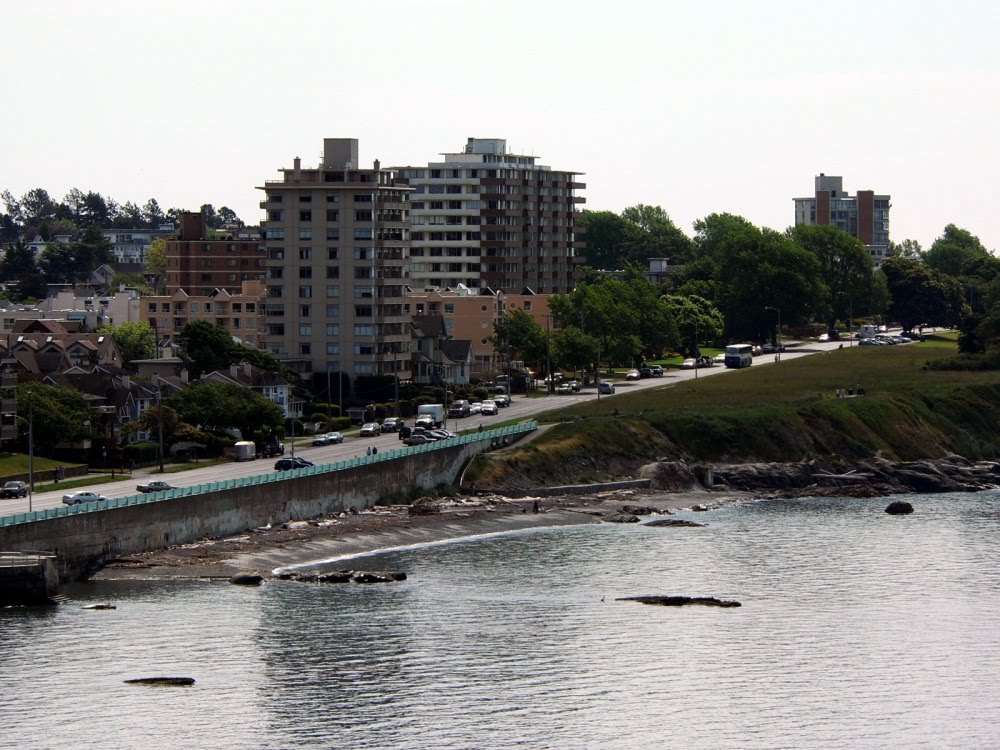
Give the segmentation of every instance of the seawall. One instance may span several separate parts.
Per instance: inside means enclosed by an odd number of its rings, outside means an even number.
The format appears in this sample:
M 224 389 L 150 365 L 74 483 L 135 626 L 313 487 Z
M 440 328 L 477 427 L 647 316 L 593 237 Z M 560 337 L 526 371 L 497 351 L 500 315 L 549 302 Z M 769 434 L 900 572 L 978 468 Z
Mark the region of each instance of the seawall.
M 289 520 L 312 518 L 353 508 L 373 507 L 380 499 L 453 482 L 464 464 L 473 456 L 496 445 L 500 441 L 509 442 L 535 427 L 533 422 L 518 433 L 488 431 L 479 436 L 465 436 L 459 444 L 434 445 L 432 450 L 382 453 L 348 468 L 316 468 L 270 475 L 261 483 L 241 482 L 219 489 L 207 489 L 156 501 L 75 512 L 51 518 L 0 526 L 0 551 L 46 550 L 58 555 L 60 581 L 80 580 L 118 556 L 147 552 L 208 537 L 231 535 L 270 523 L 279 524 Z

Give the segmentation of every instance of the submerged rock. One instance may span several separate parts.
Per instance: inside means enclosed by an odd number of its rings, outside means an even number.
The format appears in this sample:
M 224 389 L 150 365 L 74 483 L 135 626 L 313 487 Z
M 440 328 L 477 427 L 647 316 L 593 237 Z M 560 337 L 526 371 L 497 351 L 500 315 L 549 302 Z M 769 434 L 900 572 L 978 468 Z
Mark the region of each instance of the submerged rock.
M 117 606 L 109 603 L 98 603 L 84 606 L 83 609 L 90 610 L 116 610 Z
M 629 513 L 619 512 L 602 519 L 608 522 L 615 523 L 638 523 L 639 519 L 638 516 Z
M 884 512 L 891 515 L 902 515 L 914 513 L 914 509 L 911 503 L 904 501 L 893 501 L 886 507 Z
M 712 597 L 666 596 L 638 596 L 634 597 L 625 597 L 617 598 L 616 601 L 636 601 L 645 604 L 664 606 L 675 606 L 698 605 L 729 608 L 742 606 L 740 602 L 732 600 L 722 600 Z

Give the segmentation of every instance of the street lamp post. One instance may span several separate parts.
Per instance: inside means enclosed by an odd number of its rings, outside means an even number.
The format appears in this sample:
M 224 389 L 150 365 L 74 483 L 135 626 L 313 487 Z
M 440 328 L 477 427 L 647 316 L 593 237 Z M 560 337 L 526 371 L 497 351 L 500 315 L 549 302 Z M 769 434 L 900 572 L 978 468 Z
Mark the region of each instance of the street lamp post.
M 158 387 L 156 394 L 158 426 L 159 470 L 160 474 L 165 473 L 164 462 L 163 420 L 162 405 L 162 396 L 161 391 Z
M 16 414 L 11 414 L 15 419 L 24 422 L 28 428 L 28 455 L 29 459 L 28 468 L 29 472 L 28 493 L 28 509 L 29 513 L 33 511 L 34 474 L 33 467 L 33 404 L 29 393 L 28 400 L 28 418 L 26 419 Z
M 776 331 L 777 347 L 777 351 L 775 359 L 776 362 L 780 361 L 781 353 L 781 313 L 780 308 L 768 306 L 764 310 L 771 310 L 777 312 L 777 327 Z

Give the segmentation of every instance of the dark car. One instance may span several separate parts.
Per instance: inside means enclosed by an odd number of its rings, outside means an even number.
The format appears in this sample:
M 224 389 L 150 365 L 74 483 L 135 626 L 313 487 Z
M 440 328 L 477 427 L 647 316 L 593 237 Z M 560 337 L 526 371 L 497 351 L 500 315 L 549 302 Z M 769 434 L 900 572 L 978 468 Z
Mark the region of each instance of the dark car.
M 0 498 L 20 498 L 27 497 L 28 493 L 28 487 L 25 482 L 18 480 L 6 482 L 0 490 Z
M 383 433 L 390 432 L 397 432 L 402 425 L 402 419 L 395 417 L 386 417 L 381 424 L 381 430 Z
M 291 470 L 313 466 L 314 466 L 314 463 L 296 456 L 297 457 L 282 458 L 275 463 L 274 468 L 277 471 Z
M 402 425 L 398 431 L 398 439 L 403 440 L 411 436 L 412 428 L 406 425 Z
M 437 441 L 431 435 L 424 433 L 419 434 L 414 434 L 408 437 L 403 440 L 404 444 L 410 446 L 420 445 Z

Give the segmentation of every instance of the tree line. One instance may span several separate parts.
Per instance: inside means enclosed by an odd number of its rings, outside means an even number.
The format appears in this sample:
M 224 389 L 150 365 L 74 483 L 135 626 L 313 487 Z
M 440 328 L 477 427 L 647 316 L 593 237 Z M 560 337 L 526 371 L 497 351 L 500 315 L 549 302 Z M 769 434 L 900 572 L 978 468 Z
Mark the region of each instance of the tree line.
M 504 358 L 568 369 L 592 369 L 600 364 L 629 366 L 673 352 L 695 357 L 699 345 L 775 339 L 779 316 L 782 327 L 832 329 L 876 320 L 898 322 L 906 331 L 929 325 L 961 328 L 960 348 L 967 353 L 1000 352 L 1000 263 L 970 231 L 949 224 L 926 252 L 912 239 L 889 247 L 890 256 L 877 267 L 864 244 L 834 226 L 793 226 L 782 232 L 756 226 L 741 216 L 715 213 L 695 222 L 693 238 L 682 233 L 662 207 L 638 205 L 617 214 L 609 211 L 583 212 L 580 219 L 587 245 L 584 281 L 570 294 L 553 296 L 550 301 L 551 317 L 545 330 L 523 311 L 507 312 L 497 326 L 492 339 Z M 649 259 L 667 258 L 672 272 L 655 282 L 649 278 Z

